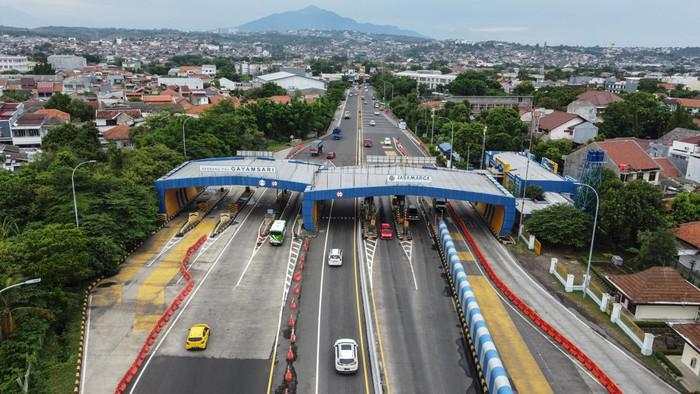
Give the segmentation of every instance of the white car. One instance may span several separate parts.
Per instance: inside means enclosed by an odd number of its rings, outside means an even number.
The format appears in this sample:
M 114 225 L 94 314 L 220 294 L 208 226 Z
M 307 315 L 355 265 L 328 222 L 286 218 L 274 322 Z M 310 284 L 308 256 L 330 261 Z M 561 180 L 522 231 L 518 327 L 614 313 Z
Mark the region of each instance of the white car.
M 380 114 L 379 111 L 374 111 L 374 115 L 377 116 Z
M 331 266 L 341 266 L 342 264 L 343 258 L 343 254 L 342 249 L 337 248 L 333 248 L 330 252 L 328 258 L 328 265 Z
M 358 351 L 358 346 L 356 340 L 344 338 L 336 340 L 334 344 L 335 363 L 335 368 L 338 373 L 353 373 L 357 372 L 359 368 Z
M 377 123 L 373 120 L 372 119 L 369 123 L 370 126 L 375 126 L 376 124 Z
M 384 145 L 392 145 L 391 138 L 387 137 L 385 137 L 382 143 Z

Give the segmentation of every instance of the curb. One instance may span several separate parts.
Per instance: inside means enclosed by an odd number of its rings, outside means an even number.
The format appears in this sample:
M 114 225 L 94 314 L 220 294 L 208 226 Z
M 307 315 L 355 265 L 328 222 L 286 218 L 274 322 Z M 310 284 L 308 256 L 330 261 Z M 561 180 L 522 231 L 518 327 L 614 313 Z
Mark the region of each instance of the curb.
M 82 375 L 83 361 L 83 356 L 86 351 L 85 346 L 86 345 L 85 340 L 86 332 L 90 329 L 86 325 L 86 319 L 89 306 L 89 295 L 99 282 L 103 280 L 103 276 L 93 281 L 84 291 L 83 301 L 81 315 L 82 313 L 81 319 L 80 338 L 78 347 L 75 379 L 73 393 L 80 393 L 80 388 Z

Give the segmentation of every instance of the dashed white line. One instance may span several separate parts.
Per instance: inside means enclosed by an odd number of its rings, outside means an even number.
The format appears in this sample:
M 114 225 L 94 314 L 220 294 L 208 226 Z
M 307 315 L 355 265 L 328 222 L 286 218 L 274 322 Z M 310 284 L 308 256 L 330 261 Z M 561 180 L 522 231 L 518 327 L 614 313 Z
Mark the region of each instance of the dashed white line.
M 322 313 L 322 308 L 324 276 L 326 263 L 323 260 L 321 263 L 322 267 L 320 283 L 318 311 L 317 334 L 316 354 L 315 377 L 315 394 L 318 394 L 319 376 L 320 350 L 321 317 Z M 323 257 L 325 259 L 330 231 L 330 224 L 332 216 L 332 211 L 335 200 L 331 200 L 331 202 L 326 230 L 326 234 L 324 242 Z

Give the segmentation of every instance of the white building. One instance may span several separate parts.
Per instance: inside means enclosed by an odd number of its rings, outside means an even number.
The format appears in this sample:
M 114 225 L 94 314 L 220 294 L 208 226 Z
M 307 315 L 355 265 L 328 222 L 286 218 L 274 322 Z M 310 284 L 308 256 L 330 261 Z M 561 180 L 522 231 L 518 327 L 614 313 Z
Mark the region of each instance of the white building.
M 217 71 L 217 69 L 216 65 L 202 65 L 201 68 L 201 74 L 209 76 L 213 76 L 216 75 Z
M 0 72 L 7 71 L 15 70 L 21 72 L 29 72 L 30 70 L 28 59 L 26 56 L 16 56 L 0 55 Z
M 687 170 L 686 168 L 685 179 L 700 183 L 700 154 L 694 154 L 688 157 L 688 161 Z
M 162 86 L 186 86 L 193 90 L 199 90 L 203 89 L 203 82 L 200 78 L 188 77 L 181 78 L 179 77 L 158 77 L 158 84 Z
M 681 173 L 686 173 L 691 156 L 700 156 L 700 135 L 689 137 L 678 140 L 674 140 L 668 152 L 668 156 L 675 166 L 679 169 Z
M 270 82 L 274 83 L 288 91 L 305 90 L 309 89 L 326 90 L 326 82 L 313 78 L 282 71 L 274 73 L 257 76 L 254 81 L 262 84 Z
M 72 55 L 51 55 L 47 57 L 47 62 L 52 66 L 54 70 L 58 71 L 63 70 L 73 70 L 80 69 L 84 68 L 87 64 L 86 59 L 83 57 Z
M 689 369 L 691 374 L 700 380 L 700 323 L 688 323 L 684 324 L 672 323 L 671 326 L 684 341 L 684 346 L 681 358 L 682 365 Z
M 221 89 L 230 91 L 235 90 L 247 90 L 255 88 L 261 85 L 257 83 L 247 82 L 235 82 L 230 80 L 226 78 L 219 78 L 219 84 Z
M 416 71 L 403 71 L 394 74 L 397 76 L 407 77 L 416 81 L 420 85 L 427 85 L 431 90 L 439 86 L 447 85 L 456 79 L 457 75 L 451 74 L 442 74 L 436 70 L 420 70 Z
M 264 73 L 269 70 L 269 65 L 261 63 L 250 63 L 243 61 L 245 62 L 236 63 L 235 66 L 236 72 L 241 75 L 247 75 L 256 76 Z

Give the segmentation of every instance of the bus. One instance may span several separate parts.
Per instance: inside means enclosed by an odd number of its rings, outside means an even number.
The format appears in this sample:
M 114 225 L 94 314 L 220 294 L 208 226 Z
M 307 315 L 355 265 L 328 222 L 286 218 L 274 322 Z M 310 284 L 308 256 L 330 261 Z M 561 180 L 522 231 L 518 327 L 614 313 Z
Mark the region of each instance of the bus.
M 286 220 L 275 220 L 272 225 L 270 229 L 269 236 L 269 241 L 270 245 L 278 246 L 283 244 L 284 242 L 286 227 Z

